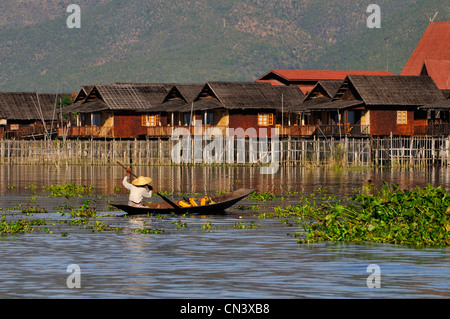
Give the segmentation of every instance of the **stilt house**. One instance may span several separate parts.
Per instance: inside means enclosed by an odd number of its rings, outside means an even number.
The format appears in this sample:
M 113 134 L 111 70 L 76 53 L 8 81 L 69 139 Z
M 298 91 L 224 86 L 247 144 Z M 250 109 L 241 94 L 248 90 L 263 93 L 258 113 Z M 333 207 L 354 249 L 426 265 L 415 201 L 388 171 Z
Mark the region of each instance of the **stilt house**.
M 0 138 L 5 139 L 38 138 L 42 138 L 45 133 L 52 134 L 52 128 L 56 129 L 57 112 L 56 111 L 56 94 L 28 92 L 0 92 Z
M 143 123 L 142 115 L 139 111 L 161 103 L 173 84 L 164 83 L 160 84 L 137 84 L 118 83 L 107 85 L 93 85 L 84 99 L 73 104 L 63 110 L 63 113 L 72 114 L 72 122 L 70 126 L 64 128 L 60 128 L 58 132 L 59 137 L 74 138 L 138 138 L 145 137 L 147 132 L 146 127 Z
M 214 127 L 218 129 L 225 135 L 238 129 L 245 132 L 249 129 L 255 129 L 256 133 L 260 132 L 260 128 L 270 129 L 283 125 L 283 108 L 298 104 L 305 98 L 299 87 L 291 87 L 283 86 L 277 87 L 266 83 L 250 82 L 208 82 L 201 87 L 198 94 L 190 103 L 186 103 L 188 99 L 177 97 L 173 99 L 168 97 L 163 104 L 148 110 L 155 112 L 166 112 L 171 120 L 167 123 L 172 129 L 163 131 L 167 137 L 173 128 L 180 127 L 190 128 L 194 135 L 196 120 L 201 122 L 203 132 L 208 128 Z M 180 89 L 175 87 L 170 96 L 180 95 Z M 153 129 L 149 129 L 149 136 L 161 136 Z M 271 130 L 266 130 L 268 135 Z

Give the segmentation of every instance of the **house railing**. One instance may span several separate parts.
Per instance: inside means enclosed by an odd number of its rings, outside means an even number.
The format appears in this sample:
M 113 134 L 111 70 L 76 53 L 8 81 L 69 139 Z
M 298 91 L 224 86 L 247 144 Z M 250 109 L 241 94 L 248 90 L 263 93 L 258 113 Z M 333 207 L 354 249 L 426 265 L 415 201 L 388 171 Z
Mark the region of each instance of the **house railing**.
M 55 132 L 55 128 L 53 126 L 53 128 L 47 125 L 47 128 L 42 125 L 32 125 L 34 126 L 29 126 L 23 127 L 17 130 L 11 130 L 5 131 L 5 138 L 8 139 L 20 139 L 38 136 L 38 135 L 51 134 Z
M 186 126 L 155 126 L 147 127 L 147 137 L 168 137 L 172 136 L 172 133 L 183 134 L 186 132 L 190 132 L 190 135 L 203 135 L 209 129 L 211 130 L 207 132 L 214 133 L 214 129 L 218 129 L 224 137 L 226 133 L 227 126 L 215 125 L 203 125 L 198 127 L 190 126 L 192 127 Z M 174 130 L 179 129 L 176 131 Z
M 58 128 L 58 137 L 82 137 L 80 138 L 93 137 L 110 138 L 114 137 L 113 127 L 103 126 L 69 126 L 71 127 Z
M 369 125 L 359 125 L 353 124 L 339 125 L 335 125 L 310 125 L 288 126 L 278 126 L 275 128 L 278 135 L 281 136 L 306 137 L 315 135 L 320 136 L 369 136 Z M 175 126 L 157 126 L 147 127 L 147 137 L 170 137 L 175 130 L 176 129 L 182 129 L 176 132 L 182 134 L 190 129 L 190 135 L 195 135 L 204 134 L 209 129 L 218 129 L 224 137 L 227 135 L 227 126 L 209 125 L 202 125 L 201 127 Z
M 439 124 L 419 125 L 415 125 L 414 128 L 414 135 L 418 136 L 422 135 L 435 136 L 446 136 L 450 135 L 450 123 L 441 123 Z
M 344 125 L 333 124 L 329 125 L 308 125 L 292 126 L 278 127 L 278 134 L 280 135 L 297 137 L 295 136 L 304 136 L 304 137 L 317 135 L 318 136 L 327 136 L 366 136 L 370 134 L 370 129 L 369 125 L 346 124 Z

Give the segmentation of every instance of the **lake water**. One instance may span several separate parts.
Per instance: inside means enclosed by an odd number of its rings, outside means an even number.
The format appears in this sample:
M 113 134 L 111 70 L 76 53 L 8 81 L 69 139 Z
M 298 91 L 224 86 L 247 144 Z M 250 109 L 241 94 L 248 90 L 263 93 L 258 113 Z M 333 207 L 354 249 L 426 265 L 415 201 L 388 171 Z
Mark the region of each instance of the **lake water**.
M 450 294 L 450 248 L 416 248 L 384 244 L 326 243 L 298 245 L 294 233 L 300 230 L 298 226 L 286 225 L 278 219 L 261 219 L 256 215 L 265 211 L 271 211 L 273 206 L 295 204 L 299 195 L 288 196 L 288 191 L 310 193 L 321 186 L 339 197 L 351 194 L 370 179 L 378 187 L 385 181 L 407 188 L 429 184 L 450 189 L 450 170 L 445 168 L 392 170 L 363 168 L 338 170 L 293 168 L 280 169 L 276 175 L 260 175 L 258 168 L 240 167 L 135 167 L 135 174 L 153 177 L 155 189 L 175 194 L 184 193 L 213 194 L 217 191 L 229 191 L 242 187 L 253 188 L 260 192 L 269 192 L 284 196 L 284 200 L 261 202 L 245 199 L 239 205 L 260 205 L 259 211 L 232 209 L 226 214 L 217 216 L 143 216 L 124 218 L 122 211 L 108 211 L 108 201 L 127 199 L 126 191 L 115 192 L 113 187 L 120 186 L 124 170 L 118 167 L 50 166 L 0 166 L 0 206 L 8 218 L 24 218 L 17 205 L 29 203 L 47 209 L 47 213 L 25 217 L 47 219 L 47 228 L 24 234 L 0 236 L 0 298 L 275 298 L 448 298 Z M 93 185 L 94 195 L 90 199 L 105 217 L 94 218 L 113 227 L 120 227 L 120 231 L 97 231 L 60 222 L 71 218 L 57 212 L 57 206 L 69 205 L 78 208 L 87 198 L 49 197 L 42 187 L 64 183 L 74 182 L 78 185 Z M 81 288 L 68 288 L 67 280 L 71 273 L 66 270 L 71 263 L 78 265 L 81 271 L 80 280 Z M 368 288 L 366 280 L 372 273 L 366 270 L 370 264 L 379 265 L 381 288 Z M 160 234 L 138 234 L 132 230 L 143 226 L 165 231 Z M 238 223 L 257 226 L 250 229 L 235 228 Z M 204 229 L 204 225 L 212 225 L 212 229 Z

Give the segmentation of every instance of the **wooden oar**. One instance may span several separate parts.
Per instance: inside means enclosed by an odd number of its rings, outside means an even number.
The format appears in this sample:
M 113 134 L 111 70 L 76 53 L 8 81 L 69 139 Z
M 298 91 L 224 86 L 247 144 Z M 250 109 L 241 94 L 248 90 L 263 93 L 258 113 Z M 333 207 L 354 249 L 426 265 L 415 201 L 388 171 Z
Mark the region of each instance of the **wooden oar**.
M 163 200 L 170 204 L 173 208 L 178 209 L 181 207 L 179 206 L 175 203 L 170 200 L 158 192 L 155 191 L 156 194 L 160 196 Z M 127 168 L 122 164 L 118 161 L 117 162 L 120 166 L 126 170 Z M 139 178 L 134 173 L 130 172 L 130 174 L 136 178 Z

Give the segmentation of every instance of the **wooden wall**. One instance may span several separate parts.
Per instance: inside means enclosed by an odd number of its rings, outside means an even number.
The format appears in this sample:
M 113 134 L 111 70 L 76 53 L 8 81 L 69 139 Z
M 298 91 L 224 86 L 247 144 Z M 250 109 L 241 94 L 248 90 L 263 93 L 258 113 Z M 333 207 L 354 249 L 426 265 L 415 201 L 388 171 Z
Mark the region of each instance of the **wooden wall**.
M 274 110 L 229 110 L 229 128 L 242 128 L 244 131 L 250 128 L 254 128 L 259 138 L 259 128 L 266 128 L 268 137 L 272 136 L 271 135 L 271 128 L 275 128 L 277 123 L 276 122 L 276 115 Z M 273 125 L 269 126 L 258 126 L 258 113 L 273 113 Z
M 392 135 L 399 135 L 410 136 L 414 134 L 414 110 L 407 110 L 407 124 L 397 124 L 397 109 L 373 109 L 373 107 L 370 111 L 370 131 L 371 135 L 384 135 L 389 136 L 392 132 Z
M 137 138 L 140 136 L 146 135 L 147 131 L 146 127 L 142 126 L 142 114 L 137 114 L 116 113 L 114 116 L 114 138 Z

